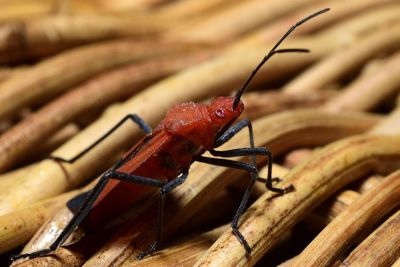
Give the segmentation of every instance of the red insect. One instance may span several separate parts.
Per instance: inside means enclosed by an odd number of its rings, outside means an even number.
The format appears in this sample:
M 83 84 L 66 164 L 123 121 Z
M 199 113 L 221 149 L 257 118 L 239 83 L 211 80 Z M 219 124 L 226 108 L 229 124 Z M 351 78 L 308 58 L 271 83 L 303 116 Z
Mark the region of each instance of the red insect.
M 256 73 L 267 60 L 276 53 L 295 52 L 309 52 L 305 49 L 276 49 L 282 42 L 294 29 L 308 20 L 330 10 L 323 9 L 301 20 L 291 27 L 275 45 L 254 70 L 242 88 L 238 91 L 234 97 L 219 97 L 207 104 L 189 102 L 177 105 L 170 109 L 163 120 L 152 132 L 150 127 L 136 115 L 132 114 L 127 116 L 89 147 L 73 158 L 68 160 L 56 157 L 52 158 L 63 162 L 72 163 L 89 151 L 103 140 L 127 120 L 133 120 L 147 135 L 128 151 L 129 152 L 109 170 L 105 172 L 93 189 L 69 201 L 68 206 L 75 211 L 74 216 L 58 237 L 49 248 L 30 253 L 13 256 L 13 260 L 25 257 L 31 258 L 41 256 L 53 251 L 63 243 L 79 224 L 83 222 L 94 225 L 108 220 L 123 211 L 149 193 L 149 187 L 155 187 L 160 188 L 160 201 L 158 213 L 156 240 L 147 251 L 141 253 L 138 257 L 142 258 L 156 250 L 161 237 L 164 200 L 167 193 L 184 182 L 187 177 L 190 166 L 195 160 L 209 164 L 247 170 L 251 175 L 251 180 L 232 222 L 232 230 L 249 255 L 251 249 L 247 242 L 238 229 L 238 221 L 245 208 L 254 183 L 258 180 L 264 181 L 268 189 L 281 194 L 293 190 L 292 186 L 282 189 L 274 187 L 273 182 L 279 178 L 272 178 L 272 153 L 265 148 L 254 148 L 253 130 L 250 121 L 245 119 L 233 125 L 235 121 L 243 111 L 244 106 L 240 99 L 242 94 Z M 215 148 L 223 144 L 245 127 L 248 127 L 250 135 L 250 147 L 234 149 L 225 151 L 216 151 Z M 266 179 L 258 177 L 258 172 L 255 162 L 256 155 L 268 156 L 268 175 Z M 247 163 L 219 158 L 209 158 L 201 155 L 208 150 L 213 156 L 224 157 L 231 157 L 247 155 L 252 156 L 252 163 Z

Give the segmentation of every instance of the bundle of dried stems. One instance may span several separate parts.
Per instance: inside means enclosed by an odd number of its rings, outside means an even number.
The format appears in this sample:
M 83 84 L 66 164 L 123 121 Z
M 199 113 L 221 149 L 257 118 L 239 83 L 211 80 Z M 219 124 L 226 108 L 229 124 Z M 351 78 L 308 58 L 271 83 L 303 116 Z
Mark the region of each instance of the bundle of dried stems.
M 0 0 L 0 230 L 0 265 L 25 266 L 245 266 L 259 264 L 263 266 L 358 266 L 400 266 L 400 109 L 397 102 L 400 86 L 400 6 L 397 0 L 332 0 L 326 1 L 306 0 L 238 1 L 216 0 L 205 1 L 189 0 L 91 1 L 83 0 Z M 274 56 L 261 69 L 242 98 L 246 108 L 242 116 L 252 119 L 256 146 L 269 148 L 274 156 L 273 175 L 283 178 L 276 186 L 294 185 L 295 191 L 281 195 L 268 191 L 263 183 L 256 183 L 252 191 L 250 206 L 240 219 L 239 228 L 253 250 L 248 256 L 229 226 L 249 181 L 246 172 L 194 162 L 188 180 L 169 194 L 165 206 L 162 244 L 157 252 L 141 261 L 135 257 L 153 242 L 159 194 L 155 189 L 103 229 L 93 233 L 79 226 L 64 244 L 47 256 L 10 262 L 10 254 L 33 252 L 48 247 L 54 241 L 73 215 L 66 205 L 68 200 L 92 188 L 101 174 L 142 136 L 138 128 L 126 123 L 73 165 L 48 159 L 49 155 L 71 158 L 90 145 L 128 114 L 136 113 L 152 126 L 157 125 L 171 105 L 187 101 L 207 101 L 215 96 L 231 94 L 240 87 L 256 65 L 288 28 L 301 18 L 325 7 L 333 10 L 302 25 L 282 44 L 282 48 L 307 48 L 311 53 L 287 53 Z M 220 149 L 249 147 L 248 132 L 242 130 Z M 266 158 L 256 157 L 261 177 L 267 176 Z M 236 160 L 249 161 L 249 157 L 241 156 Z

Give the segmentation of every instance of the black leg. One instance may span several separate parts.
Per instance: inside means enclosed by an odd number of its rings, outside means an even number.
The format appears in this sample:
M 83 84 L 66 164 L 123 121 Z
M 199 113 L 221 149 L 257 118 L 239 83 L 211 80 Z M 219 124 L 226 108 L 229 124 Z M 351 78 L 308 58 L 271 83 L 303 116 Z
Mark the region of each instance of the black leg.
M 291 185 L 284 189 L 273 187 L 273 182 L 279 181 L 280 179 L 276 177 L 272 178 L 272 161 L 273 163 L 272 153 L 268 149 L 261 147 L 254 148 L 241 148 L 224 151 L 210 150 L 210 153 L 215 156 L 226 157 L 231 157 L 251 155 L 251 156 L 262 155 L 268 157 L 268 173 L 266 179 L 259 177 L 256 179 L 265 182 L 266 187 L 271 191 L 282 194 L 293 190 L 293 186 Z M 254 160 L 252 163 L 255 164 Z
M 277 188 L 273 186 L 273 182 L 281 180 L 277 177 L 272 178 L 272 168 L 273 158 L 272 154 L 268 149 L 264 148 L 255 148 L 254 143 L 254 137 L 253 130 L 251 122 L 247 119 L 243 119 L 234 125 L 217 138 L 215 145 L 217 147 L 227 142 L 228 141 L 241 130 L 247 126 L 249 130 L 249 138 L 250 148 L 242 148 L 225 151 L 221 151 L 211 150 L 210 152 L 212 155 L 224 157 L 231 157 L 249 155 L 253 156 L 252 159 L 252 164 L 256 166 L 256 155 L 263 155 L 268 157 L 268 174 L 266 179 L 259 177 L 256 179 L 260 181 L 265 181 L 265 184 L 268 189 L 274 192 L 280 193 L 284 193 L 293 190 L 293 186 L 289 185 L 288 187 L 283 189 Z
M 251 122 L 247 118 L 240 121 L 228 129 L 219 136 L 217 138 L 215 142 L 214 143 L 214 147 L 218 147 L 227 142 L 228 141 L 241 130 L 246 127 L 249 127 L 250 140 L 250 144 L 251 143 L 253 139 L 253 144 L 254 142 L 253 133 L 251 129 L 250 131 L 250 127 L 252 130 Z
M 248 119 L 244 119 L 230 128 L 217 138 L 215 145 L 219 146 L 225 143 L 229 140 L 243 128 L 248 127 L 249 133 L 250 148 L 242 148 L 225 151 L 221 151 L 211 150 L 210 153 L 215 156 L 227 157 L 231 157 L 247 155 L 251 155 L 251 164 L 231 160 L 200 157 L 196 158 L 196 160 L 210 164 L 241 169 L 247 170 L 251 176 L 251 180 L 248 185 L 239 206 L 231 223 L 233 233 L 244 247 L 248 256 L 251 252 L 251 248 L 248 243 L 238 229 L 238 222 L 246 207 L 252 190 L 256 181 L 258 180 L 265 181 L 266 187 L 270 190 L 282 194 L 293 190 L 293 186 L 291 185 L 283 189 L 274 187 L 272 182 L 280 180 L 277 178 L 272 178 L 272 163 L 273 161 L 272 154 L 267 148 L 255 148 L 254 143 L 254 137 L 252 125 Z M 266 179 L 258 177 L 258 170 L 256 166 L 256 155 L 263 155 L 268 157 L 268 175 Z
M 256 166 L 254 165 L 237 161 L 223 159 L 211 158 L 200 156 L 196 157 L 196 161 L 204 162 L 205 163 L 220 166 L 235 168 L 245 170 L 251 173 L 251 180 L 246 190 L 239 206 L 237 210 L 231 223 L 232 231 L 239 241 L 244 247 L 248 256 L 251 252 L 251 247 L 243 236 L 240 232 L 238 228 L 238 222 L 240 217 L 244 211 L 254 184 L 256 182 L 258 175 L 258 171 Z
M 139 126 L 140 130 L 141 129 L 147 134 L 151 133 L 152 131 L 151 127 L 142 119 L 137 115 L 135 114 L 129 114 L 108 131 L 101 137 L 88 147 L 72 158 L 70 159 L 65 159 L 60 157 L 54 156 L 49 156 L 50 159 L 53 159 L 62 162 L 68 163 L 72 163 L 84 155 L 97 145 L 100 143 L 112 133 L 122 125 L 125 121 L 130 120 L 132 121 Z
M 156 239 L 154 243 L 150 245 L 150 246 L 147 250 L 140 253 L 137 257 L 139 260 L 151 254 L 156 250 L 158 245 L 160 242 L 162 237 L 163 227 L 164 206 L 165 202 L 166 194 L 180 185 L 183 184 L 188 176 L 188 171 L 184 171 L 180 176 L 172 180 L 162 187 L 160 191 L 160 195 L 158 211 L 157 219 L 156 224 Z
M 106 185 L 109 179 L 115 179 L 140 184 L 156 187 L 162 187 L 168 184 L 159 180 L 125 173 L 114 171 L 116 170 L 110 170 L 103 174 L 99 181 L 91 191 L 87 198 L 80 207 L 55 241 L 51 244 L 49 248 L 41 250 L 31 253 L 15 255 L 10 259 L 15 260 L 26 257 L 31 258 L 42 256 L 49 253 L 53 251 L 63 243 L 88 214 L 92 206 Z

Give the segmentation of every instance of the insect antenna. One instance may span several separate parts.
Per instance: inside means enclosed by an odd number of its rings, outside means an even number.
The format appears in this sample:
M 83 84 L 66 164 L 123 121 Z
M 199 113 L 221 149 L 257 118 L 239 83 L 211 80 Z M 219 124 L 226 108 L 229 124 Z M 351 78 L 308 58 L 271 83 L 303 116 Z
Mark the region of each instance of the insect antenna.
M 240 100 L 241 96 L 246 89 L 250 82 L 259 70 L 266 62 L 269 58 L 278 53 L 299 52 L 301 52 L 306 53 L 310 51 L 307 49 L 296 49 L 298 48 L 290 49 L 278 49 L 277 51 L 278 46 L 284 41 L 289 34 L 299 26 L 307 21 L 324 13 L 330 10 L 329 8 L 325 8 L 306 17 L 302 19 L 292 26 L 281 38 L 273 47 L 268 54 L 264 56 L 264 57 L 261 61 L 252 72 L 246 81 L 241 89 L 236 92 L 235 96 L 235 100 L 233 104 L 233 111 L 237 106 Z

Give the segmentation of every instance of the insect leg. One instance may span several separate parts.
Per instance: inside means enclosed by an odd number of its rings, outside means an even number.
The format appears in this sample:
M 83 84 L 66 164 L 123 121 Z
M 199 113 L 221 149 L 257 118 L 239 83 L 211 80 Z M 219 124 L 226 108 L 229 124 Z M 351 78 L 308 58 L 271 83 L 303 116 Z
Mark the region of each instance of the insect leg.
M 257 177 L 257 181 L 258 180 L 264 181 L 267 188 L 271 191 L 282 194 L 288 192 L 292 191 L 294 188 L 292 184 L 287 187 L 282 189 L 280 188 L 273 187 L 273 182 L 279 181 L 280 179 L 276 177 L 272 178 L 272 163 L 273 161 L 272 154 L 267 148 L 261 147 L 256 147 L 254 148 L 239 148 L 230 150 L 222 151 L 210 150 L 210 153 L 215 156 L 226 157 L 247 156 L 252 155 L 250 156 L 262 155 L 268 157 L 268 173 L 266 178 Z
M 274 192 L 280 193 L 284 193 L 293 190 L 293 186 L 291 184 L 286 188 L 282 189 L 273 187 L 273 181 L 279 181 L 280 179 L 276 177 L 272 178 L 272 168 L 273 158 L 272 154 L 268 149 L 264 148 L 255 148 L 254 143 L 254 135 L 252 125 L 249 119 L 243 119 L 223 133 L 222 135 L 218 137 L 215 143 L 215 148 L 227 142 L 228 141 L 241 130 L 247 126 L 249 130 L 249 138 L 250 148 L 233 149 L 228 151 L 220 151 L 210 150 L 211 154 L 216 156 L 229 157 L 248 155 L 252 155 L 252 164 L 256 166 L 256 155 L 263 155 L 268 157 L 268 174 L 266 179 L 259 177 L 258 176 L 257 180 L 265 181 L 265 184 L 268 189 Z
M 250 128 L 252 128 L 251 123 L 247 118 L 240 121 L 231 127 L 219 136 L 216 140 L 214 144 L 214 147 L 218 147 L 227 142 L 228 141 L 241 130 L 246 127 L 249 127 L 250 144 L 253 143 L 254 145 L 254 141 L 253 132 Z
M 150 246 L 147 250 L 140 253 L 137 257 L 139 260 L 153 253 L 157 248 L 158 244 L 159 244 L 162 237 L 163 228 L 164 206 L 165 202 L 166 194 L 180 185 L 183 184 L 188 176 L 188 172 L 186 169 L 181 175 L 167 183 L 161 188 L 160 193 L 158 212 L 156 226 L 156 239 L 154 243 L 150 245 Z
M 151 133 L 152 131 L 151 127 L 142 119 L 137 115 L 135 114 L 129 114 L 126 116 L 108 131 L 102 136 L 92 144 L 76 155 L 73 158 L 69 159 L 65 159 L 61 157 L 53 156 L 49 156 L 49 159 L 53 159 L 62 162 L 68 163 L 72 163 L 84 155 L 97 145 L 100 143 L 112 133 L 122 125 L 125 121 L 130 120 L 137 124 L 141 130 L 142 130 L 147 134 Z
M 87 198 L 82 204 L 78 210 L 71 219 L 56 240 L 51 244 L 49 248 L 30 253 L 15 255 L 10 259 L 15 260 L 22 258 L 28 257 L 29 258 L 33 258 L 45 255 L 53 251 L 63 243 L 70 235 L 74 230 L 83 220 L 89 212 L 92 206 L 110 179 L 115 179 L 140 184 L 157 187 L 162 187 L 167 184 L 157 179 L 150 178 L 119 172 L 111 169 L 103 174 L 99 181 L 90 192 Z
M 258 171 L 256 166 L 254 165 L 242 162 L 224 159 L 210 158 L 202 156 L 196 157 L 196 161 L 219 166 L 228 167 L 245 170 L 251 173 L 251 180 L 247 188 L 240 204 L 237 210 L 231 223 L 232 231 L 239 241 L 244 247 L 246 251 L 246 254 L 251 255 L 251 248 L 250 246 L 244 237 L 240 232 L 238 228 L 238 224 L 240 216 L 241 216 L 245 209 L 253 187 L 257 179 L 258 175 Z
M 239 206 L 237 210 L 231 223 L 232 230 L 234 234 L 238 239 L 240 243 L 244 246 L 248 255 L 251 253 L 251 248 L 248 243 L 240 232 L 238 228 L 238 224 L 240 217 L 243 213 L 245 209 L 254 185 L 258 177 L 258 170 L 256 165 L 237 161 L 224 159 L 214 158 L 210 158 L 202 156 L 198 156 L 195 160 L 201 162 L 213 165 L 228 167 L 245 170 L 251 174 L 251 180 L 246 190 Z M 244 149 L 236 149 L 228 151 L 215 151 L 218 153 L 216 154 L 228 152 L 227 154 L 234 156 L 247 155 L 254 155 L 266 153 L 266 152 L 261 150 L 264 148 L 246 148 Z M 275 192 L 281 193 L 285 193 L 294 189 L 291 185 L 288 188 L 275 190 Z

